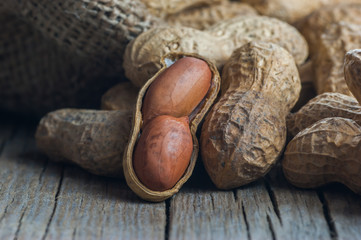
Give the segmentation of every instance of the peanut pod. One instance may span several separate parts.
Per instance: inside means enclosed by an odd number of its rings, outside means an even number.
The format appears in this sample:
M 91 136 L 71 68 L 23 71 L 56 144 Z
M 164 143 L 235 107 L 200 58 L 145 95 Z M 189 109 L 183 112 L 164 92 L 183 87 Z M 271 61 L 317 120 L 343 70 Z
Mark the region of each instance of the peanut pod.
M 265 175 L 276 162 L 283 150 L 286 139 L 286 125 L 285 118 L 298 99 L 301 86 L 297 68 L 293 58 L 286 50 L 272 43 L 258 42 L 250 42 L 235 51 L 224 67 L 222 75 L 221 97 L 208 114 L 202 128 L 201 137 L 201 154 L 207 172 L 216 186 L 221 189 L 231 189 L 252 182 Z
M 316 78 L 315 87 L 318 94 L 326 92 L 337 92 L 352 96 L 344 77 L 344 55 L 350 50 L 357 48 L 361 45 L 361 26 L 357 24 L 346 23 L 344 22 L 339 22 L 339 23 L 330 25 L 321 37 L 320 41 L 318 43 L 318 51 L 313 59 L 313 63 L 315 70 Z
M 198 126 L 209 109 L 215 100 L 219 91 L 220 79 L 218 72 L 214 64 L 208 60 L 196 54 L 182 53 L 170 53 L 162 57 L 161 62 L 163 66 L 155 75 L 146 82 L 139 92 L 134 113 L 132 128 L 128 144 L 124 154 L 123 165 L 125 178 L 129 187 L 140 197 L 149 201 L 162 201 L 177 193 L 183 184 L 188 180 L 192 173 L 198 156 L 199 145 L 196 137 L 196 133 Z M 138 177 L 134 169 L 134 153 L 137 143 L 142 137 L 142 133 L 146 131 L 147 125 L 151 124 L 152 120 L 144 126 L 143 119 L 143 110 L 146 93 L 150 90 L 152 83 L 168 69 L 174 62 L 183 58 L 184 57 L 193 57 L 205 61 L 212 73 L 210 86 L 205 97 L 192 113 L 190 114 L 189 121 L 189 126 L 192 139 L 193 149 L 191 153 L 191 157 L 187 167 L 180 179 L 176 182 L 174 186 L 169 189 L 162 191 L 152 190 L 146 186 L 142 182 Z M 153 117 L 157 120 L 157 115 Z M 172 96 L 166 96 L 167 98 Z
M 189 27 L 201 30 L 205 29 L 221 21 L 222 21 L 240 16 L 253 16 L 258 15 L 255 9 L 249 5 L 244 3 L 224 1 L 219 4 L 212 5 L 208 6 L 201 6 L 192 8 L 188 8 L 178 13 L 167 16 L 165 19 L 168 24 L 172 26 L 182 26 Z
M 128 45 L 125 52 L 123 65 L 127 78 L 135 85 L 141 87 L 145 81 L 155 74 L 161 68 L 160 61 L 161 57 L 167 53 L 175 51 L 188 52 L 196 53 L 214 61 L 219 69 L 221 68 L 231 55 L 234 50 L 253 40 L 259 40 L 276 43 L 290 52 L 295 59 L 297 65 L 303 63 L 308 55 L 308 49 L 306 41 L 296 29 L 288 24 L 272 18 L 257 16 L 249 16 L 247 17 L 240 17 L 220 22 L 204 31 L 200 31 L 195 29 L 184 27 L 156 27 L 140 35 Z
M 360 0 L 301 0 L 303 1 L 295 0 L 242 0 L 240 1 L 248 3 L 252 6 L 261 14 L 264 15 L 278 18 L 289 23 L 293 23 L 301 19 L 311 13 L 317 9 L 321 9 L 328 5 L 334 5 L 338 3 L 354 3 L 361 2 Z
M 320 8 L 313 12 L 308 16 L 301 20 L 297 23 L 297 27 L 308 42 L 310 55 L 312 56 L 318 53 L 318 44 L 320 40 L 322 34 L 328 29 L 329 25 L 341 22 L 356 24 L 361 24 L 361 0 L 349 0 L 360 2 L 358 3 L 350 3 L 331 5 Z
M 361 124 L 361 107 L 355 98 L 343 94 L 337 93 L 324 93 L 317 96 L 312 99 L 295 113 L 290 113 L 287 117 L 287 125 L 288 131 L 293 137 L 302 130 L 310 126 L 316 122 L 325 118 L 334 117 L 339 117 L 351 119 L 355 121 L 359 124 Z
M 123 177 L 122 158 L 128 139 L 130 130 L 132 111 L 105 111 L 93 110 L 71 109 L 61 109 L 47 114 L 46 116 L 42 118 L 38 126 L 35 136 L 38 149 L 43 152 L 53 161 L 70 162 L 75 164 L 94 174 L 115 177 Z
M 344 184 L 356 193 L 361 194 L 361 160 L 360 156 L 361 142 L 361 128 L 354 120 L 335 117 L 320 120 L 297 134 L 293 140 L 289 143 L 285 152 L 282 164 L 284 174 L 287 180 L 292 184 L 298 187 L 307 188 L 315 188 L 331 182 L 339 182 Z
M 111 88 L 102 96 L 101 101 L 101 109 L 106 110 L 121 110 L 132 111 L 134 108 L 139 89 L 129 82 L 123 82 L 116 85 Z
M 361 104 L 361 49 L 355 49 L 346 53 L 345 57 L 344 66 L 344 73 L 346 82 L 350 90 L 360 104 Z
M 191 7 L 203 5 L 207 5 L 219 3 L 227 0 L 141 0 L 147 7 L 150 12 L 158 16 L 165 16 L 169 14 L 173 14 L 179 12 L 183 10 Z

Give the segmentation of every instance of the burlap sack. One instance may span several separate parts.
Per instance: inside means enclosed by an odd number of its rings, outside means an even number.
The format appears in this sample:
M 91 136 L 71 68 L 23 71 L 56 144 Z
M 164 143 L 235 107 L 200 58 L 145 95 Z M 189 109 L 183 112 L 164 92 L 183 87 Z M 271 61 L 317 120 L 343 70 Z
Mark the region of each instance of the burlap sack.
M 0 109 L 6 109 L 21 113 L 27 113 L 40 115 L 55 109 L 65 107 L 93 107 L 100 104 L 100 95 L 122 78 L 122 57 L 126 44 L 139 34 L 154 25 L 160 23 L 158 19 L 149 14 L 143 4 L 138 1 L 92 0 L 26 0 L 22 1 L 2 0 L 0 6 L 0 70 Z
M 2 26 L 0 33 L 0 104 L 1 108 L 21 113 L 36 115 L 40 115 L 56 108 L 71 106 L 93 107 L 98 105 L 99 98 L 103 92 L 117 81 L 109 77 L 99 79 L 105 69 L 100 67 L 94 61 L 90 61 L 85 58 L 80 57 L 63 50 L 55 43 L 43 37 L 41 33 L 26 22 L 18 18 L 11 14 L 2 12 L 0 15 L 0 26 Z M 97 95 L 98 99 L 94 99 Z

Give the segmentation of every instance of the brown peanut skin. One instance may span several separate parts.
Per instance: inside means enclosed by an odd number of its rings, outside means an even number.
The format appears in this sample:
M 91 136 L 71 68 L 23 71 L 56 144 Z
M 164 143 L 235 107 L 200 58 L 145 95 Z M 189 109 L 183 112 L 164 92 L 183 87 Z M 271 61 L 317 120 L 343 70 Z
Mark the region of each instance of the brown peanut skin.
M 193 143 L 191 133 L 189 127 L 189 122 L 188 117 L 177 118 L 170 116 L 163 115 L 155 118 L 146 125 L 142 134 L 136 146 L 134 154 L 133 167 L 140 181 L 151 190 L 158 191 L 164 191 L 173 187 L 183 175 L 189 163 L 193 149 Z
M 214 184 L 221 189 L 228 189 L 241 186 L 256 180 L 266 174 L 278 159 L 284 147 L 286 139 L 286 127 L 285 116 L 295 104 L 298 98 L 301 86 L 296 65 L 291 55 L 284 49 L 275 44 L 262 42 L 251 42 L 234 51 L 234 52 L 222 71 L 222 93 L 219 100 L 213 107 L 207 116 L 202 128 L 201 137 L 201 148 L 202 158 L 205 167 Z
M 195 53 L 177 52 L 173 52 L 162 56 L 160 63 L 163 67 L 154 76 L 147 80 L 143 86 L 139 91 L 134 112 L 132 126 L 129 140 L 124 154 L 123 163 L 124 175 L 128 186 L 140 197 L 145 200 L 155 202 L 159 202 L 169 198 L 178 192 L 184 184 L 185 184 L 192 174 L 198 157 L 199 145 L 196 135 L 199 126 L 216 99 L 220 89 L 220 76 L 214 63 L 206 58 Z M 133 165 L 134 159 L 134 151 L 139 138 L 142 133 L 143 123 L 143 117 L 142 108 L 145 96 L 149 88 L 157 78 L 164 71 L 171 66 L 170 64 L 185 57 L 194 57 L 205 61 L 208 65 L 212 73 L 211 85 L 206 95 L 201 104 L 198 105 L 189 118 L 189 126 L 192 139 L 193 151 L 188 166 L 181 177 L 172 188 L 162 191 L 154 191 L 145 186 L 140 180 L 135 172 Z
M 360 104 L 361 104 L 361 49 L 355 49 L 346 53 L 345 57 L 344 66 L 344 70 L 345 80 L 347 84 L 349 89 L 355 97 Z
M 187 116 L 191 114 L 192 112 L 205 96 L 207 93 L 211 83 L 212 74 L 207 63 L 199 59 L 191 57 L 184 57 L 176 62 L 159 75 L 149 88 L 144 99 L 142 110 L 144 125 L 150 120 L 157 116 L 164 115 L 170 115 L 176 117 Z
M 307 188 L 314 188 L 332 182 L 339 182 L 344 184 L 356 193 L 361 194 L 361 127 L 353 120 L 344 118 L 335 117 L 331 118 L 326 118 L 319 121 L 297 134 L 293 140 L 289 143 L 285 152 L 282 164 L 284 174 L 287 180 L 292 184 L 298 187 Z

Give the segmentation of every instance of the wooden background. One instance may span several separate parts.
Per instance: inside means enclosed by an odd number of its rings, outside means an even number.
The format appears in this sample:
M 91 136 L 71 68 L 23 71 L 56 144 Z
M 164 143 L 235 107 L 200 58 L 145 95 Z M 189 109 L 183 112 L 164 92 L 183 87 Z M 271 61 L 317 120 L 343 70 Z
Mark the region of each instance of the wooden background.
M 218 239 L 357 239 L 361 239 L 361 196 L 355 195 L 342 185 L 334 184 L 315 190 L 296 189 L 287 183 L 278 167 L 274 169 L 264 178 L 252 184 L 230 191 L 220 191 L 215 189 L 200 162 L 189 182 L 173 198 L 161 203 L 149 203 L 141 200 L 129 190 L 124 181 L 92 175 L 75 166 L 50 162 L 45 156 L 37 152 L 33 135 L 35 131 L 36 122 L 28 122 L 3 116 L 0 121 L 0 239 Z

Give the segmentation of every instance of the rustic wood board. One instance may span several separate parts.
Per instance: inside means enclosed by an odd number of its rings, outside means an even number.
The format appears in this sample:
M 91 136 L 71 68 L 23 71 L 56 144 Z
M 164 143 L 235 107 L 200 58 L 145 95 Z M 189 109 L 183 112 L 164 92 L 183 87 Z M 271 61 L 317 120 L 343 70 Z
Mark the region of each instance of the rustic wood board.
M 126 186 L 124 181 L 95 176 L 86 172 L 75 166 L 64 165 L 48 162 L 46 158 L 36 153 L 33 136 L 34 129 L 21 127 L 13 130 L 7 126 L 0 129 L 2 136 L 0 144 L 2 148 L 0 159 L 0 175 L 1 179 L 0 188 L 0 239 L 165 239 L 166 213 L 165 202 L 156 204 L 143 202 L 134 195 Z
M 163 203 L 150 203 L 140 200 L 129 190 L 124 181 L 92 175 L 75 166 L 51 162 L 44 156 L 37 152 L 33 136 L 36 125 L 19 122 L 3 121 L 0 126 L 0 239 L 228 239 L 358 239 L 361 234 L 361 197 L 351 192 L 345 187 L 335 184 L 316 190 L 303 190 L 292 187 L 285 181 L 280 168 L 276 168 L 263 179 L 232 191 L 218 191 L 213 185 L 199 162 L 191 179 L 178 194 Z

